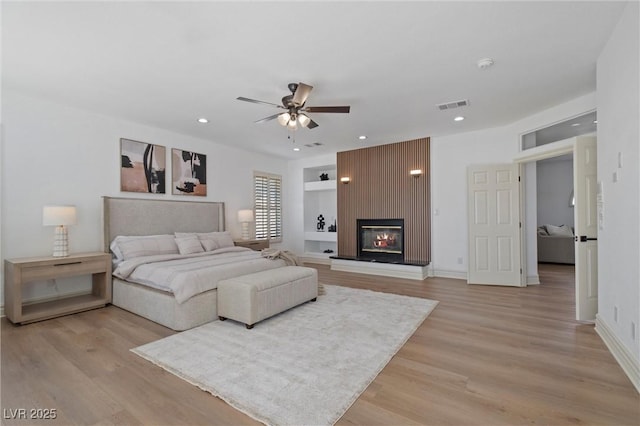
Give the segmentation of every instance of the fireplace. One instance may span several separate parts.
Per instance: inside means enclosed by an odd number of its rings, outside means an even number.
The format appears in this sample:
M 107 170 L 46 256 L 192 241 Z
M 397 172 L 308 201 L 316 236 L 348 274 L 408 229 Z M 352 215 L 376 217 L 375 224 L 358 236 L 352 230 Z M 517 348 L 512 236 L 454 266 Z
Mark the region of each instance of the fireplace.
M 385 262 L 400 263 L 404 263 L 404 219 L 357 219 L 358 258 Z

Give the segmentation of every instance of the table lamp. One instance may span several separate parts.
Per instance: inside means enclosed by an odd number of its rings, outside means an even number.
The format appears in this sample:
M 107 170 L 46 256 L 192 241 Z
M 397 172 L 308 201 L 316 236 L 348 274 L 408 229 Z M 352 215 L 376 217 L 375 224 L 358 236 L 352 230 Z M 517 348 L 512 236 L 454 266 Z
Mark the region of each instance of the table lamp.
M 76 212 L 76 206 L 68 206 L 50 205 L 43 207 L 43 226 L 56 226 L 55 231 L 53 254 L 54 257 L 65 257 L 69 255 L 67 225 L 73 225 L 77 223 Z
M 249 223 L 254 221 L 254 215 L 253 210 L 246 209 L 248 210 L 238 210 L 238 220 L 241 224 L 242 228 L 242 240 L 249 240 Z

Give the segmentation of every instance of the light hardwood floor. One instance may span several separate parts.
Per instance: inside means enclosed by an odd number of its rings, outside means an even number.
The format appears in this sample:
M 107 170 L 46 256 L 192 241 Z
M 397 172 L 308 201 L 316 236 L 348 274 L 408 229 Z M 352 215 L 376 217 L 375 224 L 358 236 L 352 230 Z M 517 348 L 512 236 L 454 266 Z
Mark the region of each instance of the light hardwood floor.
M 468 286 L 464 281 L 436 278 L 422 282 L 331 271 L 325 266 L 317 265 L 321 282 L 439 300 L 439 305 L 337 424 L 342 425 L 509 425 L 532 424 L 561 425 L 591 424 L 610 425 L 640 425 L 640 397 L 591 326 L 574 321 L 573 269 L 569 266 L 540 265 L 541 285 L 524 288 Z M 1 320 L 1 396 L 4 424 L 113 425 L 232 425 L 257 423 L 220 400 L 155 366 L 130 352 L 131 348 L 173 334 L 170 330 L 117 308 L 110 307 L 18 327 Z M 11 411 L 21 408 L 56 409 L 57 419 L 49 421 L 11 420 Z

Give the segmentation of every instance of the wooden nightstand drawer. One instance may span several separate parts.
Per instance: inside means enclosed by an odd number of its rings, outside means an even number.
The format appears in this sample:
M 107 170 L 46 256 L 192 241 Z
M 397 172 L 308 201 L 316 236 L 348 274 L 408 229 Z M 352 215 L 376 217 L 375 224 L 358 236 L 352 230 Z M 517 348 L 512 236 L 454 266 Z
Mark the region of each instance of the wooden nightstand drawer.
M 22 282 L 51 279 L 89 274 L 100 272 L 105 272 L 107 268 L 107 263 L 103 260 L 91 260 L 87 261 L 79 261 L 59 263 L 54 263 L 50 265 L 42 266 L 27 266 L 22 268 Z

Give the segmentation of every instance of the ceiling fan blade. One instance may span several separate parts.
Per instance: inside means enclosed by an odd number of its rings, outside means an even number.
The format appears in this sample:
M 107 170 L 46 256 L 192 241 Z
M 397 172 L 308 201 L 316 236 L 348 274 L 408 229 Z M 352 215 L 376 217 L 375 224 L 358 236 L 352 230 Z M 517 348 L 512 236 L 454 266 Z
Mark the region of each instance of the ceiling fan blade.
M 309 94 L 313 88 L 312 86 L 300 82 L 293 96 L 292 102 L 297 106 L 303 106 Z
M 242 97 L 238 97 L 237 100 L 239 100 L 252 103 L 263 104 L 275 106 L 280 108 L 284 108 L 283 106 L 273 103 L 258 100 Z
M 278 113 L 264 118 L 256 121 L 253 123 L 261 123 L 273 120 L 277 118 L 281 113 Z
M 308 129 L 312 129 L 319 126 L 315 121 L 311 120 L 310 121 L 307 126 Z
M 313 113 L 350 113 L 350 106 L 310 106 L 303 109 L 303 111 Z

